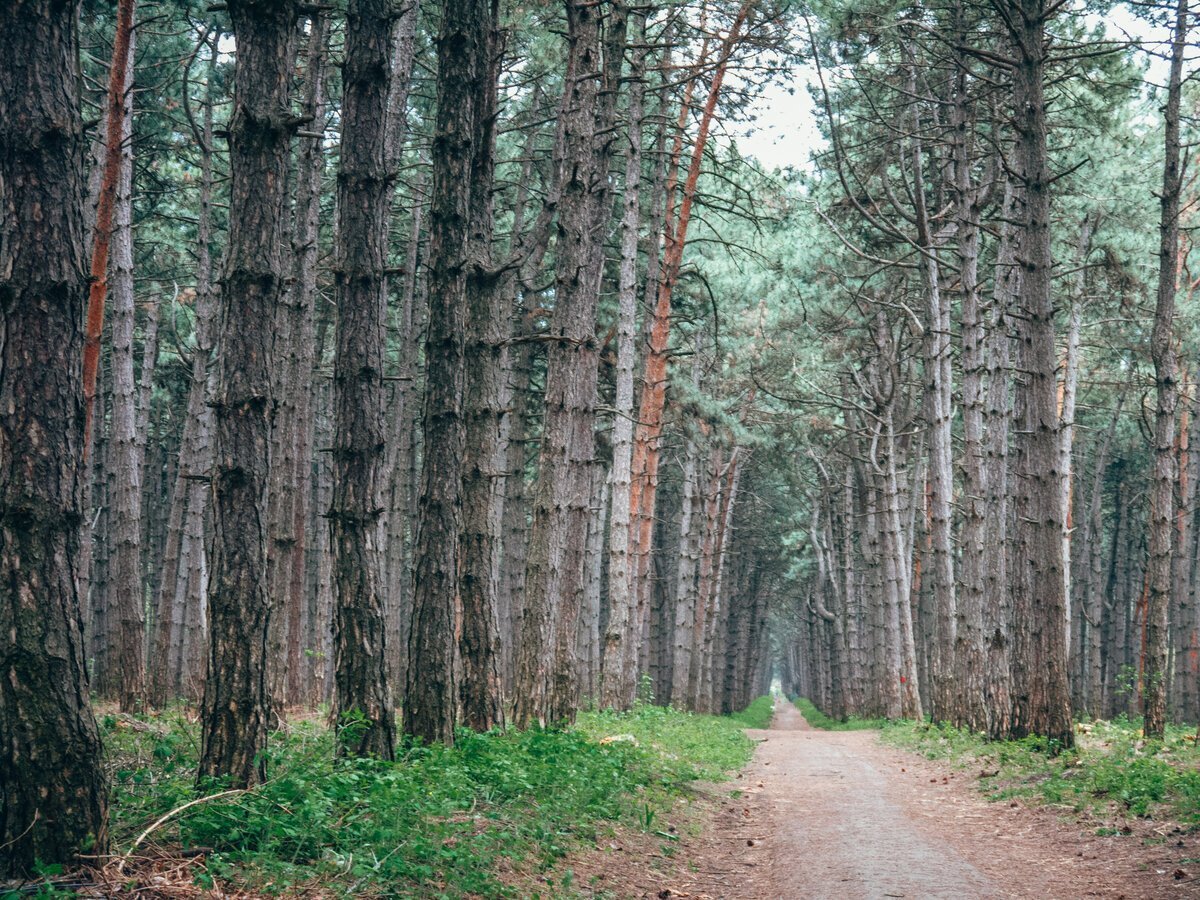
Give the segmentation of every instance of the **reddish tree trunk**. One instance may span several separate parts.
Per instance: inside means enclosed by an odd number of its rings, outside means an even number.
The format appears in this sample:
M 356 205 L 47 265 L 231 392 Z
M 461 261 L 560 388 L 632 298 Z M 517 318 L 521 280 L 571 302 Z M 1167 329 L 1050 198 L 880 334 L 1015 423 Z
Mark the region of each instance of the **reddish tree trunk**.
M 633 633 L 639 634 L 648 609 L 651 559 L 667 375 L 668 348 L 673 291 L 678 280 L 704 152 L 730 59 L 753 5 L 751 0 L 745 0 L 722 43 L 693 147 L 678 214 L 668 213 L 664 230 L 664 255 L 643 369 L 641 399 L 633 445 L 631 469 L 630 518 L 633 534 L 632 573 L 635 595 L 633 602 L 639 626 Z M 673 159 L 678 160 L 693 82 L 688 84 Z M 674 194 L 677 168 L 673 165 L 667 188 L 668 204 Z
M 134 0 L 119 0 L 112 58 L 110 66 L 106 104 L 106 133 L 104 147 L 104 163 L 98 196 L 83 354 L 83 385 L 85 408 L 85 439 L 82 458 L 87 459 L 90 453 L 92 426 L 108 280 L 108 263 L 121 164 L 122 127 L 133 28 Z

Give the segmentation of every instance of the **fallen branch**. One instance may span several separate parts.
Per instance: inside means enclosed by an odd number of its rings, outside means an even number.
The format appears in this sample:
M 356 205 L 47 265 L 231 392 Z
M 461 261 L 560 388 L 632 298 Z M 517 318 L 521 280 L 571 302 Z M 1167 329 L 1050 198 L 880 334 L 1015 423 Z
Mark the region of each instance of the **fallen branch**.
M 149 826 L 140 834 L 126 853 L 122 855 L 121 859 L 117 866 L 118 875 L 128 860 L 146 838 L 157 829 L 175 816 L 196 805 L 217 799 L 247 793 L 247 789 L 232 789 L 192 800 L 166 813 Z

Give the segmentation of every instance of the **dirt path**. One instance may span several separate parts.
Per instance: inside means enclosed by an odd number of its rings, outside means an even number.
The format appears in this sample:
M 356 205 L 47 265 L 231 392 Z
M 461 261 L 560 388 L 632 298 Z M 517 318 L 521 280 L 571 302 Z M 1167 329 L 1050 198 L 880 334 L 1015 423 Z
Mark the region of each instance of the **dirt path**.
M 1164 835 L 1161 843 L 1148 847 L 1135 837 L 1105 838 L 1051 810 L 986 802 L 970 785 L 972 773 L 956 772 L 901 750 L 880 746 L 875 731 L 827 732 L 811 729 L 791 703 L 779 702 L 770 731 L 748 732 L 762 741 L 746 774 L 746 794 L 724 803 L 714 823 L 708 870 L 715 878 L 686 892 L 695 897 L 758 898 L 930 898 L 1151 898 L 1200 897 L 1200 882 L 1171 861 L 1200 855 L 1194 836 Z
M 764 786 L 759 799 L 776 826 L 764 841 L 764 850 L 771 856 L 774 887 L 785 895 L 798 897 L 861 898 L 907 897 L 950 898 L 1001 896 L 990 879 L 934 834 L 913 827 L 909 811 L 889 790 L 888 777 L 864 751 L 863 734 L 818 732 L 810 728 L 791 704 L 781 704 L 773 727 L 754 760 Z
M 890 897 L 917 900 L 995 898 L 1158 900 L 1200 897 L 1200 834 L 1188 834 L 1170 824 L 1146 820 L 1083 820 L 1071 810 L 987 801 L 976 788 L 977 774 L 880 744 L 876 731 L 828 732 L 811 729 L 791 703 L 780 701 L 770 730 L 747 732 L 760 743 L 749 766 L 732 781 L 704 787 L 663 824 L 672 836 L 622 828 L 570 862 L 585 897 L 709 900 L 873 900 Z M 1097 836 L 1099 826 L 1129 827 L 1128 836 Z

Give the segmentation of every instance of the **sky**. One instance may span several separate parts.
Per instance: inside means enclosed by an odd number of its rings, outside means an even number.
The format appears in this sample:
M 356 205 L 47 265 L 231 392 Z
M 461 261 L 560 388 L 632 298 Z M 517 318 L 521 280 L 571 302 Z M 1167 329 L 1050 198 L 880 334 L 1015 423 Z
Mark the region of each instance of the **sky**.
M 813 151 L 823 149 L 824 143 L 817 126 L 818 114 L 809 87 L 816 84 L 816 75 L 812 65 L 804 64 L 794 69 L 785 77 L 766 86 L 751 112 L 757 120 L 750 124 L 743 124 L 731 129 L 743 154 L 753 155 L 767 171 L 785 167 L 807 168 Z M 1128 7 L 1119 4 L 1104 20 L 1108 36 L 1114 40 L 1139 39 L 1149 43 L 1169 41 L 1168 29 L 1152 27 L 1135 17 Z M 1152 57 L 1148 79 L 1160 83 L 1165 81 L 1167 64 L 1164 59 Z

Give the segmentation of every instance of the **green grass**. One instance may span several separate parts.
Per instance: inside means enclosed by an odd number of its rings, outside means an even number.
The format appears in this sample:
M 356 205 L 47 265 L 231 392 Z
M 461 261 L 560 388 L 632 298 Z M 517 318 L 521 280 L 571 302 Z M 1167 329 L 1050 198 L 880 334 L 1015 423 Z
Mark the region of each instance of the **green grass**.
M 738 723 L 744 728 L 759 729 L 765 729 L 769 727 L 773 716 L 773 699 L 769 696 L 764 696 L 755 700 L 742 712 L 733 714 L 729 718 Z
M 823 730 L 844 731 L 882 728 L 888 722 L 884 719 L 863 719 L 852 716 L 843 721 L 831 718 L 822 712 L 807 698 L 795 698 L 794 703 L 810 726 Z
M 206 868 L 212 876 L 265 893 L 316 885 L 347 896 L 466 897 L 516 896 L 497 876 L 502 859 L 528 874 L 542 871 L 616 821 L 654 832 L 657 820 L 685 785 L 698 779 L 719 780 L 748 761 L 754 744 L 742 734 L 743 727 L 761 727 L 770 719 L 770 700 L 763 697 L 739 716 L 699 716 L 642 704 L 630 713 L 584 712 L 573 729 L 482 734 L 460 732 L 455 748 L 409 747 L 396 763 L 333 759 L 333 734 L 315 722 L 301 722 L 270 742 L 268 782 L 252 791 L 192 806 L 154 833 L 153 841 L 211 849 Z M 123 851 L 151 821 L 199 796 L 193 786 L 198 738 L 195 726 L 177 714 L 130 726 L 131 720 L 109 716 L 102 721 L 114 783 L 112 831 L 117 852 Z M 555 887 L 553 896 L 569 896 L 567 887 Z
M 948 759 L 963 768 L 978 768 L 980 785 L 992 800 L 1023 798 L 1042 803 L 1066 806 L 1077 811 L 1108 812 L 1152 818 L 1170 818 L 1200 826 L 1200 755 L 1188 729 L 1170 728 L 1165 741 L 1146 741 L 1141 738 L 1138 723 L 1123 720 L 1091 722 L 1087 733 L 1078 734 L 1076 748 L 1057 754 L 1045 739 L 1033 737 L 1018 741 L 988 741 L 983 736 L 947 726 L 908 722 L 893 723 L 884 728 L 882 738 L 887 743 L 914 750 L 931 759 Z

